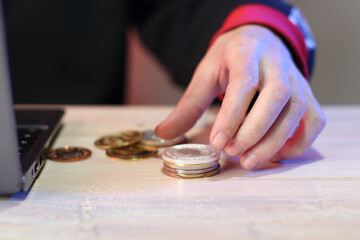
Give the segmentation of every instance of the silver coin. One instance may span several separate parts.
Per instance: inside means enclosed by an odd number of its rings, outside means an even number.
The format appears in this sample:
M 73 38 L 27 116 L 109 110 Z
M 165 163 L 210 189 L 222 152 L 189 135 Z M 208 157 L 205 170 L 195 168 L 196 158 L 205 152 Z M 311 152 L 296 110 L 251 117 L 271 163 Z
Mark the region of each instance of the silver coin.
M 198 174 L 190 174 L 192 175 L 187 174 L 175 173 L 168 171 L 163 167 L 161 170 L 164 174 L 172 177 L 179 178 L 184 178 L 188 179 L 199 178 L 210 177 L 215 175 L 219 173 L 221 169 L 220 166 L 214 170 L 210 172 Z
M 146 145 L 152 146 L 163 147 L 167 147 L 184 142 L 186 140 L 185 136 L 180 136 L 176 138 L 167 140 L 162 138 L 157 135 L 156 134 L 154 130 L 145 130 L 147 131 L 143 131 L 143 138 L 141 142 Z
M 194 170 L 190 170 L 178 169 L 172 168 L 165 165 L 163 167 L 166 171 L 178 174 L 189 175 L 198 174 L 202 174 L 214 171 L 215 170 L 219 167 L 219 164 L 216 165 L 208 168 Z
M 170 162 L 176 164 L 181 164 L 185 165 L 192 164 L 197 164 L 210 163 L 220 158 L 220 152 L 209 145 L 199 144 L 181 144 L 168 148 L 162 153 L 162 157 L 165 161 Z
M 213 166 L 218 166 L 219 162 L 218 160 L 215 161 L 208 164 L 201 164 L 183 165 L 179 165 L 171 163 L 170 162 L 164 161 L 164 165 L 170 168 L 184 170 L 200 170 L 206 168 L 215 167 Z

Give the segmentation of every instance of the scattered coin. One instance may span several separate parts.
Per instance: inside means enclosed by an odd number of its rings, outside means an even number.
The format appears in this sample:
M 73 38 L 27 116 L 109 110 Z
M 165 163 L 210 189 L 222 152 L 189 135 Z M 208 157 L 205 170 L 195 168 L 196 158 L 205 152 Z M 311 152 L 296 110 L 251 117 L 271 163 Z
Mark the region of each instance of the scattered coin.
M 105 136 L 99 139 L 95 142 L 95 144 L 98 148 L 105 149 L 113 148 L 122 147 L 128 146 L 136 143 L 140 141 L 143 137 L 142 133 L 137 131 L 125 131 L 119 133 Z
M 56 161 L 65 162 L 69 162 L 85 160 L 91 156 L 91 151 L 88 149 L 80 147 L 72 147 L 66 146 L 61 148 L 50 150 L 47 157 L 52 160 Z
M 113 159 L 129 161 L 135 161 L 150 158 L 157 156 L 158 151 L 158 147 L 173 146 L 164 150 L 162 156 L 164 163 L 161 171 L 168 176 L 180 178 L 196 178 L 209 177 L 218 174 L 221 168 L 219 162 L 221 153 L 209 145 L 197 144 L 183 144 L 172 146 L 172 145 L 184 142 L 186 140 L 185 136 L 181 136 L 174 139 L 168 140 L 163 139 L 156 135 L 155 130 L 147 130 L 142 132 L 134 131 L 126 131 L 115 134 L 105 136 L 97 140 L 94 144 L 99 148 L 106 149 L 106 155 Z
M 186 140 L 185 136 L 180 136 L 176 138 L 167 140 L 162 138 L 157 135 L 156 136 L 155 130 L 145 130 L 147 131 L 143 131 L 143 138 L 141 141 L 144 145 L 160 147 L 167 147 L 184 142 Z
M 141 160 L 153 157 L 157 155 L 158 149 L 155 147 L 147 146 L 140 144 L 136 144 L 125 147 L 117 148 L 111 148 L 107 149 L 106 153 L 110 158 L 124 160 L 133 160 L 131 161 Z

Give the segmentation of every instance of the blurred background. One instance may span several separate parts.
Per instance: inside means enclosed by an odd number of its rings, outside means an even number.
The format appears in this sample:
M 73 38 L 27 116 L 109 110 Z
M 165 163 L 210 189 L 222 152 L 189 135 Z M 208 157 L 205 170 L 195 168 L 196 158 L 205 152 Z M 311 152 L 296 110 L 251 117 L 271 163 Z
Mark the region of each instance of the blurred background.
M 360 76 L 360 66 L 358 62 L 360 59 L 360 17 L 358 13 L 360 9 L 360 0 L 291 0 L 291 2 L 299 7 L 304 15 L 307 19 L 314 33 L 317 44 L 317 54 L 315 70 L 312 76 L 311 85 L 315 95 L 321 104 L 360 104 L 360 81 L 357 76 Z M 184 90 L 174 85 L 166 71 L 156 60 L 153 56 L 142 44 L 137 34 L 135 29 L 130 29 L 128 36 L 129 46 L 127 84 L 127 95 L 126 100 L 128 104 L 176 104 Z

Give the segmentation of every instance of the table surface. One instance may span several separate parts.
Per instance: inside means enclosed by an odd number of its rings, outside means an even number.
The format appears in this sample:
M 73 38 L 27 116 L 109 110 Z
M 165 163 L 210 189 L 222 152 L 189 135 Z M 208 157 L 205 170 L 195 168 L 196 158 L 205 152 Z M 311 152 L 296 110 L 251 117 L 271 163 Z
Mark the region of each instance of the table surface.
M 201 239 L 360 239 L 360 106 L 323 106 L 328 119 L 327 126 L 309 151 L 297 158 L 284 161 L 275 168 L 256 171 L 247 171 L 241 168 L 237 159 L 221 155 L 222 172 L 216 176 L 200 179 L 178 179 L 165 176 L 160 171 L 162 163 L 161 157 L 133 162 L 112 160 L 106 157 L 104 151 L 96 148 L 93 142 L 98 138 L 109 133 L 132 129 L 141 130 L 150 129 L 166 117 L 173 107 L 152 107 L 98 106 L 94 107 L 74 106 L 66 108 L 63 127 L 53 147 L 72 145 L 85 147 L 93 150 L 91 159 L 78 162 L 64 163 L 48 160 L 40 176 L 29 193 L 19 193 L 9 197 L 0 197 L 0 239 Z M 210 109 L 187 134 L 189 142 L 208 143 L 208 137 L 217 109 Z

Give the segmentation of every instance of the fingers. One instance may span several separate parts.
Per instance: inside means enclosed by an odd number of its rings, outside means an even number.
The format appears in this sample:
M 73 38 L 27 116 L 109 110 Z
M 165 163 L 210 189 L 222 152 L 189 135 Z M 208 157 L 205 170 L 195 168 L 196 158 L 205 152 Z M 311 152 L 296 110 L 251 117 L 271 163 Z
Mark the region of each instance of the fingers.
M 280 39 L 276 38 L 267 30 L 265 35 L 262 29 L 249 26 L 227 34 L 217 41 L 211 51 L 217 53 L 215 58 L 205 57 L 198 67 L 188 88 L 175 109 L 156 129 L 156 133 L 165 139 L 172 138 L 183 134 L 191 128 L 217 95 L 226 92 L 222 105 L 214 123 L 210 136 L 210 141 L 214 148 L 221 150 L 232 156 L 241 155 L 240 161 L 244 168 L 251 170 L 261 167 L 264 163 L 290 157 L 298 156 L 308 149 L 324 127 L 326 120 L 317 101 L 314 97 L 309 86 L 293 62 L 290 53 Z M 258 91 L 259 95 L 249 113 L 247 112 L 251 101 Z M 262 38 L 263 41 L 256 41 L 252 39 Z M 231 41 L 234 36 L 238 41 Z
M 279 161 L 279 160 L 292 158 L 298 156 L 302 154 L 310 147 L 321 132 L 324 128 L 326 124 L 326 117 L 323 112 L 319 104 L 313 95 L 311 90 L 307 83 L 305 87 L 308 101 L 308 106 L 300 122 L 300 126 L 299 127 L 294 134 L 292 138 L 288 139 L 284 145 L 279 152 L 270 159 L 271 162 Z
M 200 117 L 205 110 L 211 103 L 219 91 L 216 84 L 218 70 L 210 64 L 201 63 L 198 67 L 194 74 L 193 78 L 190 84 L 174 110 L 164 121 L 157 126 L 156 130 L 156 134 L 165 139 L 170 139 L 182 135 L 192 127 Z
M 294 102 L 295 100 L 290 100 L 286 105 L 274 123 L 264 137 L 244 154 L 242 155 L 240 160 L 242 165 L 245 168 L 250 170 L 257 169 L 263 165 L 267 160 L 277 153 L 291 135 L 301 118 L 305 110 L 302 103 L 299 104 Z
M 229 58 L 229 69 L 230 73 L 229 78 L 229 82 L 223 102 L 213 126 L 210 136 L 210 140 L 213 147 L 219 150 L 222 150 L 235 133 L 244 119 L 249 105 L 258 88 L 259 78 L 258 73 L 259 71 L 257 58 L 254 52 L 250 52 L 246 53 L 242 52 L 242 55 L 232 54 Z
M 254 105 L 236 134 L 227 146 L 226 145 L 225 151 L 228 155 L 233 156 L 239 155 L 257 143 L 266 133 L 275 121 L 287 102 L 289 101 L 292 92 L 288 77 L 280 60 L 276 61 L 275 57 L 271 57 L 271 61 L 263 64 L 263 85 L 259 95 Z
M 305 79 L 301 76 L 297 76 L 297 78 L 292 78 L 292 86 L 293 92 L 289 102 L 286 105 L 277 119 L 262 139 L 255 145 L 242 155 L 240 160 L 243 167 L 250 170 L 257 169 L 261 167 L 265 163 L 271 159 L 271 161 L 275 161 L 286 158 L 300 155 L 309 148 L 324 127 L 326 121 L 319 104 L 313 96 L 309 87 Z M 293 131 L 297 128 L 297 124 L 300 120 L 300 125 L 293 136 L 289 139 Z

